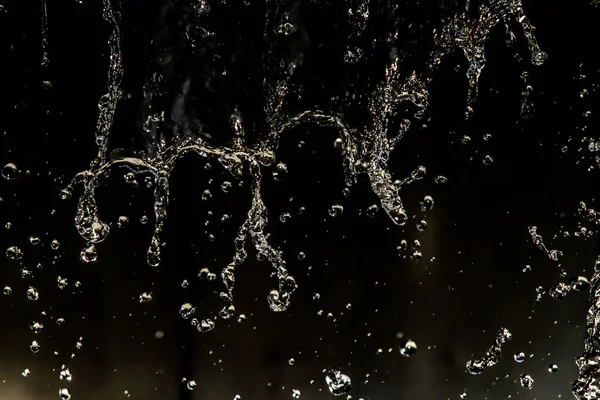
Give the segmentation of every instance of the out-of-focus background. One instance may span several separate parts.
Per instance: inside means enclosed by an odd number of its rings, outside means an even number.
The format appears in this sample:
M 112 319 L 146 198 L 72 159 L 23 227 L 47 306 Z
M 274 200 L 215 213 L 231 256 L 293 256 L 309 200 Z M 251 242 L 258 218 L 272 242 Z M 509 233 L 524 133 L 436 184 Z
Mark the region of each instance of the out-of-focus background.
M 352 399 L 537 399 L 568 398 L 577 373 L 573 359 L 583 351 L 588 292 L 572 292 L 559 302 L 547 293 L 556 283 L 590 275 L 598 248 L 595 224 L 580 216 L 581 201 L 595 209 L 599 168 L 585 138 L 597 138 L 599 66 L 593 45 L 599 9 L 587 0 L 568 3 L 525 1 L 524 8 L 549 59 L 542 67 L 531 66 L 522 30 L 515 24 L 516 43 L 509 47 L 501 24 L 493 30 L 473 119 L 464 122 L 467 62 L 459 53 L 446 58 L 430 85 L 430 107 L 420 125 L 410 130 L 392 155 L 391 171 L 400 180 L 421 164 L 427 168 L 427 177 L 400 191 L 411 219 L 404 228 L 392 224 L 364 178 L 345 193 L 342 158 L 334 147 L 335 131 L 307 123 L 284 135 L 276 156 L 288 169 L 274 178 L 266 168 L 262 194 L 269 211 L 270 242 L 282 250 L 299 286 L 288 311 L 274 314 L 267 305 L 267 293 L 278 284 L 268 263 L 256 261 L 254 250 L 236 274 L 235 305 L 248 318 L 243 322 L 218 320 L 214 330 L 201 334 L 178 314 L 183 302 L 195 304 L 197 318 L 214 316 L 220 306 L 220 270 L 232 260 L 235 235 L 250 203 L 248 175 L 237 181 L 217 162 L 189 155 L 173 172 L 163 262 L 159 270 L 146 266 L 145 253 L 152 233 L 154 200 L 141 175 L 137 187 L 123 181 L 124 171 L 116 171 L 98 191 L 100 216 L 112 224 L 112 234 L 98 246 L 98 262 L 83 264 L 78 256 L 84 244 L 73 225 L 78 194 L 61 201 L 59 192 L 95 155 L 94 135 L 98 100 L 106 91 L 109 25 L 102 20 L 102 2 L 46 0 L 49 65 L 42 67 L 42 11 L 40 4 L 15 0 L 0 1 L 0 50 L 3 68 L 0 86 L 0 167 L 13 162 L 21 178 L 0 180 L 0 289 L 0 399 L 59 399 L 59 388 L 69 387 L 73 399 L 101 400 L 112 399 L 248 399 L 330 399 L 324 370 L 337 369 L 352 379 Z M 216 143 L 230 140 L 224 108 L 238 101 L 254 136 L 260 136 L 261 40 L 265 5 L 227 2 L 213 4 L 207 26 L 222 35 L 219 46 L 188 54 L 174 38 L 186 24 L 184 1 L 122 1 L 126 98 L 118 105 L 115 138 L 117 144 L 142 149 L 145 139 L 137 134 L 141 85 L 148 79 L 150 59 L 169 58 L 162 71 L 180 83 L 191 77 L 192 99 L 188 112 L 203 119 Z M 297 2 L 296 13 L 304 31 L 289 46 L 306 54 L 300 77 L 310 89 L 299 104 L 311 108 L 352 80 L 336 57 L 345 50 L 348 28 L 343 6 L 316 2 Z M 407 3 L 400 6 L 401 41 L 407 70 L 421 68 L 440 16 L 438 2 Z M 372 60 L 358 71 L 362 83 L 347 90 L 368 90 L 383 77 L 386 60 L 384 22 L 390 5 L 383 1 L 370 3 L 372 21 L 363 40 L 374 42 Z M 514 338 L 504 345 L 501 361 L 476 377 L 465 371 L 466 361 L 483 357 L 501 326 L 509 329 Z M 215 92 L 203 89 L 203 81 L 219 61 L 230 66 L 235 76 Z M 564 252 L 555 262 L 536 247 L 527 230 L 534 224 L 549 248 Z M 399 256 L 400 241 L 420 241 L 421 260 Z M 406 338 L 415 341 L 418 351 L 410 358 L 398 351 Z M 21 261 L 3 256 L 10 246 L 22 248 Z M 529 374 L 535 380 L 531 390 L 521 387 L 520 374 Z M 218 275 L 212 282 L 197 276 L 203 267 Z M 425 195 L 435 200 L 431 211 L 420 211 Z M 355 114 L 355 126 L 366 123 L 367 112 Z M 117 228 L 119 215 L 129 217 L 127 228 Z M 30 286 L 38 292 L 38 300 L 27 299 Z M 512 356 L 522 350 L 526 359 L 518 364 Z M 344 207 L 335 217 L 329 210 L 336 204 Z M 423 218 L 428 224 L 423 232 L 415 225 Z M 227 193 L 220 188 L 225 180 L 233 184 Z M 73 380 L 59 379 L 66 367 Z M 142 293 L 151 293 L 151 300 L 140 302 Z M 34 321 L 44 326 L 37 334 Z M 36 340 L 40 351 L 30 350 Z

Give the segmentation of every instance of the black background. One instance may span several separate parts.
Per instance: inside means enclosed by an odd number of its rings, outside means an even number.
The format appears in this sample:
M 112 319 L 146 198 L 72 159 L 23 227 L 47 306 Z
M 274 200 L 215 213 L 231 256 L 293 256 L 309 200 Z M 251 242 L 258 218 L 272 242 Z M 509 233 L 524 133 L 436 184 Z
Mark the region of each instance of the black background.
M 464 122 L 467 62 L 458 54 L 446 58 L 430 87 L 430 107 L 422 124 L 411 129 L 391 157 L 390 167 L 394 177 L 403 178 L 419 165 L 427 166 L 427 178 L 404 188 L 401 193 L 411 219 L 404 229 L 394 226 L 382 210 L 370 219 L 365 209 L 378 202 L 364 176 L 345 198 L 341 155 L 333 146 L 335 131 L 306 124 L 284 135 L 276 157 L 290 169 L 285 181 L 276 183 L 265 169 L 263 196 L 269 209 L 271 242 L 282 249 L 299 286 L 288 312 L 272 313 L 265 297 L 276 284 L 269 265 L 252 257 L 238 269 L 235 306 L 249 318 L 242 324 L 220 320 L 212 332 L 200 334 L 177 314 L 183 302 L 196 304 L 198 317 L 213 316 L 219 307 L 219 281 L 206 282 L 196 276 L 202 266 L 218 273 L 233 257 L 233 238 L 250 202 L 248 176 L 241 187 L 217 162 L 189 156 L 173 172 L 163 265 L 157 270 L 145 265 L 145 253 L 152 231 L 152 190 L 124 184 L 121 169 L 98 192 L 101 218 L 112 223 L 112 234 L 99 247 L 98 263 L 84 264 L 78 258 L 83 243 L 73 224 L 77 197 L 62 202 L 57 194 L 76 173 L 87 168 L 95 154 L 94 135 L 98 99 L 105 93 L 109 26 L 102 19 L 101 2 L 48 0 L 49 68 L 41 68 L 40 4 L 15 0 L 4 0 L 0 18 L 2 66 L 0 120 L 0 165 L 13 162 L 24 172 L 18 181 L 0 180 L 0 248 L 18 245 L 25 251 L 23 261 L 0 260 L 0 286 L 11 286 L 13 294 L 0 297 L 0 398 L 58 398 L 60 367 L 65 363 L 75 377 L 70 385 L 75 399 L 101 400 L 125 397 L 144 399 L 241 399 L 290 398 L 294 388 L 310 399 L 330 398 L 322 369 L 339 368 L 353 379 L 353 399 L 455 399 L 465 391 L 469 398 L 567 398 L 577 372 L 573 361 L 582 351 L 588 293 L 572 293 L 561 303 L 547 296 L 535 305 L 536 287 L 551 288 L 564 268 L 568 277 L 591 274 L 597 239 L 561 238 L 561 227 L 574 233 L 579 200 L 593 206 L 598 177 L 584 137 L 597 137 L 596 92 L 599 74 L 595 44 L 599 10 L 587 2 L 525 2 L 525 12 L 537 29 L 537 39 L 549 58 L 542 67 L 531 67 L 521 30 L 515 29 L 518 42 L 506 48 L 503 27 L 497 26 L 486 46 L 488 63 L 484 71 L 474 118 Z M 166 109 L 187 76 L 197 82 L 185 112 L 202 120 L 213 142 L 226 143 L 230 137 L 227 119 L 234 104 L 238 104 L 252 140 L 264 134 L 261 53 L 264 5 L 214 5 L 206 24 L 219 35 L 212 45 L 190 54 L 178 40 L 177 21 L 187 16 L 180 2 L 123 1 L 124 91 L 132 96 L 118 105 L 113 146 L 144 149 L 148 139 L 138 133 L 141 86 L 156 65 L 157 50 L 148 42 L 169 43 L 175 61 L 160 68 L 172 78 L 164 89 Z M 451 7 L 441 12 L 437 2 L 406 3 L 392 16 L 384 3 L 373 2 L 365 42 L 380 41 L 357 68 L 346 68 L 340 60 L 350 31 L 340 6 L 317 2 L 297 6 L 303 31 L 277 52 L 303 51 L 306 59 L 291 83 L 294 91 L 303 86 L 302 99 L 289 101 L 290 110 L 322 105 L 330 96 L 350 91 L 367 94 L 382 79 L 389 48 L 382 42 L 396 19 L 403 33 L 398 44 L 404 54 L 403 71 L 422 70 L 432 44 L 431 33 Z M 464 367 L 467 360 L 482 357 L 502 325 L 515 336 L 506 346 L 502 361 L 479 376 L 469 376 Z M 565 252 L 559 263 L 549 260 L 531 241 L 526 226 L 536 224 L 547 245 Z M 530 120 L 520 116 L 523 71 L 528 71 L 536 111 Z M 423 259 L 418 262 L 396 256 L 400 240 L 421 240 Z M 348 120 L 355 126 L 368 124 L 365 102 L 348 105 Z M 418 343 L 417 354 L 408 360 L 398 353 L 398 331 Z M 428 194 L 436 204 L 426 215 L 428 230 L 419 233 L 414 224 L 423 217 L 419 203 Z M 211 81 L 213 90 L 203 86 L 208 74 L 225 64 L 229 78 Z M 532 391 L 521 388 L 517 378 L 524 372 L 536 379 Z M 343 204 L 344 214 L 333 219 L 326 211 L 332 204 Z M 25 294 L 30 285 L 39 289 L 39 301 L 28 301 Z M 128 215 L 132 221 L 126 229 L 116 228 L 118 215 Z M 517 351 L 527 352 L 527 361 L 518 365 L 511 357 Z M 28 329 L 33 320 L 45 324 L 37 336 Z M 34 338 L 42 344 L 39 354 L 30 353 L 29 345 Z M 219 188 L 224 179 L 235 183 L 228 195 Z M 195 379 L 198 388 L 190 392 L 181 379 Z M 152 302 L 139 303 L 140 293 L 153 292 Z M 33 270 L 34 278 L 21 279 L 21 267 Z M 58 289 L 57 276 L 68 278 L 67 289 Z M 205 188 L 214 194 L 209 202 L 200 199 Z M 434 184 L 435 175 L 446 175 L 448 183 Z M 288 223 L 278 221 L 282 212 L 293 214 Z M 43 243 L 33 247 L 28 236 L 39 236 Z M 546 371 L 551 362 L 560 366 L 556 375 Z M 481 162 L 488 153 L 495 161 L 490 167 Z M 221 64 L 211 61 L 212 54 L 223 54 Z M 53 238 L 61 242 L 59 250 L 49 248 Z M 27 367 L 33 372 L 27 379 L 19 375 Z M 43 79 L 53 82 L 49 91 L 42 87 Z M 143 214 L 151 219 L 145 226 L 138 222 Z M 219 221 L 225 212 L 233 217 L 226 222 Z M 54 321 L 61 317 L 67 321 L 60 327 Z M 463 134 L 473 139 L 463 145 Z M 75 349 L 80 336 L 84 347 Z

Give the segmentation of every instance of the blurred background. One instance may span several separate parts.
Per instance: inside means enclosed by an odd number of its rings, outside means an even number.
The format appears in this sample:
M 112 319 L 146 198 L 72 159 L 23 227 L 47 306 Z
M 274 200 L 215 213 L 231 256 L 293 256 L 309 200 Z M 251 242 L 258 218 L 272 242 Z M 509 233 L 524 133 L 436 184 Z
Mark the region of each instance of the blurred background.
M 162 267 L 148 267 L 145 254 L 153 231 L 153 196 L 140 175 L 135 186 L 123 180 L 126 170 L 116 170 L 98 191 L 100 216 L 113 227 L 108 239 L 98 245 L 98 261 L 84 264 L 79 255 L 85 244 L 73 225 L 79 187 L 71 199 L 61 200 L 59 193 L 77 172 L 87 169 L 97 150 L 94 141 L 99 97 L 106 93 L 110 26 L 102 17 L 102 1 L 81 0 L 35 2 L 0 0 L 0 52 L 4 71 L 0 83 L 0 166 L 14 163 L 18 179 L 0 178 L 0 289 L 0 399 L 58 399 L 60 388 L 69 388 L 73 399 L 246 399 L 331 399 L 323 370 L 336 369 L 352 379 L 351 399 L 536 399 L 569 398 L 577 372 L 574 361 L 582 352 L 589 292 L 572 292 L 559 301 L 546 293 L 555 285 L 583 275 L 590 279 L 598 248 L 595 223 L 579 215 L 580 201 L 594 209 L 598 188 L 598 163 L 587 145 L 597 136 L 599 66 L 593 45 L 600 10 L 588 0 L 568 3 L 524 1 L 525 11 L 548 58 L 544 66 L 532 67 L 522 31 L 515 22 L 516 42 L 510 47 L 502 24 L 495 27 L 486 45 L 487 59 L 473 118 L 464 121 L 468 63 L 460 53 L 446 57 L 429 86 L 431 107 L 394 150 L 389 166 L 395 179 L 403 179 L 420 164 L 427 168 L 427 176 L 400 191 L 411 220 L 402 228 L 391 223 L 365 177 L 346 191 L 340 153 L 334 146 L 336 131 L 307 123 L 283 135 L 276 157 L 288 170 L 275 176 L 264 168 L 263 197 L 268 208 L 270 242 L 282 250 L 298 285 L 289 311 L 270 312 L 266 297 L 277 282 L 268 263 L 258 261 L 250 245 L 248 261 L 236 270 L 235 305 L 246 321 L 218 320 L 214 330 L 201 334 L 178 314 L 182 303 L 194 304 L 197 318 L 214 317 L 220 306 L 220 272 L 234 254 L 234 237 L 250 206 L 249 175 L 236 180 L 217 162 L 192 155 L 180 161 L 173 173 Z M 251 141 L 264 135 L 261 88 L 264 15 L 270 5 L 228 1 L 213 3 L 204 23 L 216 38 L 192 51 L 181 39 L 192 1 L 121 0 L 125 97 L 117 106 L 113 146 L 144 151 L 150 139 L 140 133 L 140 105 L 144 100 L 142 87 L 156 69 L 168 77 L 163 101 L 168 108 L 185 81 L 192 81 L 184 115 L 201 120 L 213 143 L 226 143 L 232 138 L 227 120 L 232 104 L 239 104 Z M 357 67 L 349 68 L 340 60 L 353 33 L 345 5 L 319 1 L 286 3 L 300 28 L 281 51 L 301 51 L 305 58 L 290 86 L 302 94 L 289 108 L 313 107 L 342 92 L 368 93 L 383 77 L 389 51 L 385 42 L 388 27 L 399 25 L 398 47 L 405 70 L 423 70 L 435 27 L 465 4 L 432 1 L 391 3 L 371 1 L 368 28 L 357 42 L 370 52 Z M 466 361 L 482 358 L 503 326 L 514 336 L 503 348 L 502 361 L 474 377 L 465 370 Z M 534 224 L 549 248 L 564 252 L 555 262 L 535 246 L 527 230 Z M 349 121 L 356 127 L 369 123 L 365 101 L 348 104 Z M 397 251 L 402 240 L 420 242 L 421 259 Z M 417 352 L 409 358 L 399 352 L 406 339 L 416 342 Z M 3 253 L 14 245 L 22 249 L 22 259 L 14 260 Z M 521 387 L 520 374 L 528 374 L 535 380 L 531 389 Z M 214 281 L 197 276 L 203 267 L 218 275 Z M 223 65 L 229 72 L 227 79 L 211 79 Z M 426 195 L 435 201 L 431 211 L 421 210 Z M 116 227 L 120 216 L 130 218 L 126 228 Z M 523 351 L 526 359 L 518 364 L 513 356 Z M 344 212 L 330 212 L 333 205 L 341 205 Z M 42 65 L 43 49 L 48 50 L 48 62 Z M 223 182 L 231 182 L 231 190 L 222 190 Z M 416 228 L 423 218 L 428 227 Z

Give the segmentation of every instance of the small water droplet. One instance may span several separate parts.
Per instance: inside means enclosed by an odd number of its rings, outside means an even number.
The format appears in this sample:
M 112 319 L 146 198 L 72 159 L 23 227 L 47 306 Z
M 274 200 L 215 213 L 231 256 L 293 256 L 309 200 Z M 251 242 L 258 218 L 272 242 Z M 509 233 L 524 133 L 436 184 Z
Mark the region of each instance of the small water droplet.
M 41 346 L 40 345 L 36 340 L 33 340 L 30 345 L 30 350 L 34 353 L 38 353 L 40 349 Z
M 294 358 L 290 358 L 288 361 L 288 364 L 291 366 L 295 365 L 295 360 Z
M 406 339 L 404 340 L 403 340 L 400 346 L 400 354 L 406 357 L 412 357 L 417 351 L 417 346 L 415 342 L 411 340 L 407 339 Z
M 34 301 L 38 300 L 39 296 L 39 293 L 35 287 L 31 286 L 27 289 L 27 298 L 30 300 Z
M 21 375 L 24 377 L 26 377 L 30 376 L 31 372 L 29 369 L 30 368 L 26 368 L 22 371 Z
M 191 381 L 188 381 L 186 385 L 188 390 L 193 390 L 195 389 L 197 385 L 195 381 L 193 380 L 189 380 Z
M 0 172 L 0 173 L 4 179 L 9 180 L 15 180 L 19 178 L 21 176 L 19 171 L 15 164 L 11 163 L 9 163 L 4 166 Z
M 127 226 L 129 223 L 129 217 L 125 216 L 119 216 L 117 223 L 117 225 L 119 228 L 123 228 Z
M 71 398 L 71 394 L 69 389 L 67 388 L 61 388 L 59 391 L 59 395 L 61 399 L 62 400 L 70 400 Z
M 3 294 L 5 295 L 9 295 L 12 294 L 12 288 L 9 286 L 5 286 L 3 290 Z
M 519 363 L 521 363 L 525 361 L 526 356 L 524 352 L 518 352 L 514 354 L 514 360 Z
M 494 160 L 493 160 L 492 156 L 488 155 L 486 155 L 483 160 L 483 163 L 488 166 L 493 164 Z
M 188 319 L 195 313 L 196 309 L 189 303 L 184 303 L 180 308 L 179 314 L 185 319 Z
M 139 297 L 139 301 L 140 303 L 144 303 L 152 301 L 153 297 L 151 292 L 143 292 Z
M 548 371 L 551 373 L 554 373 L 558 371 L 558 365 L 556 364 L 552 364 L 548 367 Z
M 22 251 L 19 247 L 15 246 L 10 246 L 6 251 L 6 257 L 13 260 L 18 260 L 22 259 L 23 255 Z
M 522 374 L 521 376 L 520 374 L 520 382 L 522 387 L 528 389 L 532 389 L 534 381 L 532 377 L 530 375 L 526 374 Z
M 326 375 L 325 380 L 329 390 L 334 396 L 339 396 L 347 394 L 351 391 L 351 379 L 346 375 L 336 370 L 330 370 Z

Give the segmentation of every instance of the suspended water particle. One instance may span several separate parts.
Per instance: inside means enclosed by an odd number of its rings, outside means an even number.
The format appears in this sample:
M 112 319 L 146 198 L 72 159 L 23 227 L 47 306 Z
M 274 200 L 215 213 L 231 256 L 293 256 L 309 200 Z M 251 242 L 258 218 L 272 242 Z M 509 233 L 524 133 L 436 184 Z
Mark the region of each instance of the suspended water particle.
M 313 300 L 318 301 L 320 298 L 321 297 L 319 293 L 314 293 L 313 296 Z
M 299 215 L 303 215 L 306 209 L 304 206 L 302 206 L 298 208 L 297 214 Z
M 421 203 L 421 211 L 425 212 L 428 211 L 432 210 L 432 209 L 434 205 L 434 201 L 432 197 L 432 196 L 426 195 Z
M 129 223 L 129 217 L 125 216 L 119 216 L 118 220 L 117 221 L 117 225 L 119 228 L 123 228 L 127 226 Z
M 466 365 L 466 368 L 469 373 L 473 375 L 478 375 L 482 373 L 485 369 L 485 365 L 483 360 L 469 360 Z
M 421 220 L 417 222 L 416 226 L 417 230 L 421 231 L 422 232 L 426 230 L 428 225 L 426 221 L 425 220 Z
M 42 324 L 38 322 L 34 322 L 30 325 L 30 329 L 34 334 L 38 334 L 43 328 L 43 324 Z
M 590 285 L 590 284 L 587 278 L 583 276 L 577 276 L 577 278 L 573 279 L 571 285 L 572 289 L 578 291 L 582 291 L 587 289 Z
M 68 282 L 66 278 L 62 278 L 61 276 L 58 276 L 57 281 L 59 289 L 63 289 L 67 287 Z
M 379 208 L 376 204 L 372 204 L 374 205 L 369 206 L 366 211 L 368 217 L 373 218 L 375 218 L 376 214 L 379 210 Z
M 290 358 L 288 361 L 288 364 L 291 366 L 295 365 L 295 360 L 294 358 Z
M 518 352 L 514 354 L 514 358 L 516 362 L 521 363 L 525 361 L 526 356 L 524 352 Z
M 221 188 L 224 193 L 229 193 L 232 187 L 232 183 L 228 181 L 224 181 L 221 185 Z
M 142 224 L 146 224 L 148 221 L 148 217 L 145 215 L 143 215 L 140 220 L 141 225 Z
M 435 183 L 439 184 L 443 184 L 447 182 L 448 180 L 445 176 L 439 175 L 434 178 Z
M 280 215 L 279 220 L 283 223 L 284 223 L 288 222 L 291 218 L 291 214 L 289 212 L 285 212 Z
M 494 161 L 492 157 L 493 156 L 487 155 L 483 158 L 483 163 L 488 166 L 493 164 Z
M 23 377 L 27 377 L 31 375 L 31 372 L 29 368 L 25 368 L 22 372 L 21 374 Z
M 63 318 L 57 318 L 56 323 L 58 325 L 63 325 L 65 323 L 65 319 Z
M 556 364 L 552 364 L 548 367 L 548 371 L 551 373 L 554 373 L 558 371 L 558 365 Z
M 24 268 L 21 271 L 21 277 L 24 279 L 28 279 L 32 277 L 33 275 L 33 273 L 31 271 Z
M 61 388 L 59 391 L 59 395 L 61 400 L 70 400 L 71 398 L 71 394 L 69 389 L 67 388 Z
M 346 375 L 337 370 L 331 370 L 326 373 L 325 380 L 328 388 L 330 392 L 335 396 L 339 396 L 347 394 L 351 391 L 351 379 Z
M 9 163 L 4 166 L 0 172 L 3 178 L 10 181 L 11 180 L 15 180 L 19 178 L 20 178 L 20 173 L 18 169 L 15 164 L 11 163 Z
M 3 289 L 3 293 L 4 295 L 8 295 L 12 294 L 12 288 L 9 286 L 5 286 Z
M 400 354 L 406 357 L 412 357 L 417 351 L 417 346 L 415 342 L 411 340 L 407 339 L 406 339 L 404 340 L 403 340 L 400 346 Z
M 283 181 L 287 178 L 288 172 L 288 168 L 286 164 L 282 162 L 279 162 L 275 167 L 272 174 L 275 181 Z
M 233 400 L 240 400 L 243 398 L 238 394 L 235 395 Z
M 36 340 L 33 340 L 30 345 L 30 350 L 34 353 L 38 353 L 40 349 L 41 346 L 40 345 Z
M 81 336 L 78 341 L 76 343 L 76 348 L 79 350 L 81 350 L 83 346 L 82 340 L 84 339 Z
M 94 244 L 90 244 L 89 246 L 83 248 L 80 253 L 80 258 L 82 262 L 89 263 L 96 262 L 97 260 L 97 250 L 95 245 Z
M 532 377 L 530 375 L 526 374 L 522 374 L 521 376 L 520 374 L 520 382 L 522 387 L 528 389 L 532 389 L 534 381 Z
M 532 268 L 531 267 L 530 265 L 526 265 L 525 268 L 524 266 L 522 271 L 525 273 L 530 272 Z
M 419 261 L 422 257 L 422 252 L 418 251 L 414 251 L 410 256 L 410 259 L 415 261 Z
M 295 29 L 294 30 L 294 25 L 288 22 L 281 24 L 278 28 L 278 33 L 284 35 L 289 35 L 293 33 Z
M 467 394 L 468 393 L 465 392 L 461 393 L 459 397 L 461 398 L 459 399 L 465 400 L 463 399 L 467 399 Z
M 139 301 L 140 303 L 144 303 L 152 301 L 153 297 L 151 292 L 143 292 L 139 297 Z
M 69 369 L 70 368 L 66 368 L 63 364 L 62 369 L 59 374 L 60 381 L 61 380 L 71 381 L 72 379 L 72 375 Z
M 29 240 L 32 245 L 36 245 L 40 243 L 40 241 L 41 241 L 39 237 L 31 236 L 30 235 Z
M 38 300 L 39 296 L 39 293 L 35 287 L 31 286 L 30 286 L 27 290 L 26 294 L 28 299 L 33 301 Z
M 346 306 L 347 311 L 348 310 L 351 310 L 352 308 L 352 304 L 350 303 L 349 302 Z
M 202 320 L 197 326 L 197 330 L 201 332 L 207 332 L 213 330 L 215 326 L 215 322 L 211 319 L 205 319 L 207 320 Z
M 193 390 L 195 389 L 197 385 L 195 381 L 193 380 L 189 380 L 191 381 L 188 381 L 186 385 L 188 390 Z
M 53 241 L 52 239 L 50 246 L 52 250 L 58 250 L 60 246 L 60 242 L 56 239 L 54 239 Z
M 412 244 L 411 243 L 411 247 L 413 250 L 417 250 L 421 248 L 421 245 L 419 240 L 414 240 Z
M 195 313 L 196 309 L 189 303 L 184 303 L 180 308 L 179 314 L 185 319 L 188 319 Z
M 483 135 L 483 139 L 486 141 L 489 141 L 492 137 L 493 136 L 489 133 L 487 133 Z
M 339 150 L 343 149 L 343 142 L 341 138 L 336 138 L 334 142 L 334 148 L 338 149 Z
M 130 396 L 131 398 L 131 395 L 129 391 L 127 390 L 124 391 L 124 396 L 129 398 Z
M 15 246 L 10 246 L 6 251 L 6 257 L 13 260 L 18 260 L 22 259 L 23 255 L 22 251 L 19 247 Z
M 294 399 L 298 399 L 300 398 L 301 394 L 300 390 L 294 389 L 292 391 L 292 396 Z
M 181 284 L 182 289 L 183 288 L 187 288 L 189 285 L 189 283 L 187 279 L 184 279 Z
M 124 175 L 124 181 L 128 184 L 135 186 L 139 185 L 138 184 L 135 173 L 131 172 L 129 172 Z
M 351 192 L 349 188 L 345 187 L 342 191 L 343 196 L 347 198 L 348 197 L 349 197 Z
M 329 208 L 328 212 L 331 217 L 336 217 L 342 214 L 344 210 L 343 206 L 336 204 L 337 205 L 333 205 Z
M 201 199 L 204 201 L 208 201 L 212 199 L 212 194 L 210 190 L 209 189 L 205 189 L 207 190 L 204 190 L 201 196 Z
M 238 319 L 237 318 L 238 323 L 243 323 L 246 319 L 246 318 L 245 314 L 239 314 Z
M 467 135 L 463 135 L 462 139 L 461 137 L 461 142 L 464 144 L 466 144 L 470 142 L 471 141 L 471 137 Z
M 302 261 L 303 260 L 306 258 L 306 254 L 303 252 L 299 252 L 297 258 Z

